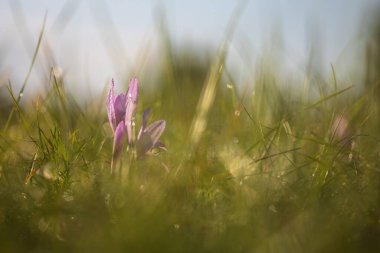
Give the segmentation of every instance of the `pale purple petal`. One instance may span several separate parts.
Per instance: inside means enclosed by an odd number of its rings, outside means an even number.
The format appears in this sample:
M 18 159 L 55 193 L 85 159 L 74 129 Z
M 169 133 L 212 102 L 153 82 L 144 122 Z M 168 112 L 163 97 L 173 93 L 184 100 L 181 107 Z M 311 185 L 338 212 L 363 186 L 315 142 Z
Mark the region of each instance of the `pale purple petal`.
M 158 141 L 154 144 L 153 148 L 157 148 L 161 149 L 165 151 L 167 151 L 166 145 L 159 141 Z
M 160 120 L 154 122 L 150 125 L 144 130 L 144 134 L 149 134 L 153 141 L 152 147 L 157 141 L 162 134 L 166 126 L 166 121 L 164 120 Z
M 132 123 L 134 115 L 136 110 L 138 97 L 138 82 L 137 78 L 133 78 L 130 82 L 126 95 L 126 103 L 125 120 L 125 124 L 127 132 L 128 142 L 130 144 L 132 140 Z
M 163 132 L 167 123 L 163 120 L 160 120 L 153 123 L 144 130 L 137 142 L 137 152 L 138 156 L 140 156 L 144 154 L 150 150 L 155 146 Z
M 137 103 L 138 97 L 138 79 L 136 78 L 132 78 L 129 84 L 129 86 L 126 94 L 128 98 L 129 98 L 136 103 Z
M 344 117 L 344 116 L 340 115 L 336 117 L 332 125 L 331 130 L 333 139 L 337 140 L 341 140 L 347 138 L 351 133 L 351 129 L 350 129 L 348 120 Z
M 107 107 L 108 118 L 113 131 L 115 131 L 117 125 L 116 122 L 116 118 L 114 104 L 115 100 L 114 91 L 114 81 L 112 78 L 111 86 L 108 95 L 106 103 Z
M 330 132 L 331 130 L 332 141 L 333 141 L 346 148 L 346 149 L 350 149 L 355 142 L 353 141 L 354 132 L 350 125 L 349 121 L 342 115 L 338 115 L 335 119 L 331 127 Z
M 147 125 L 148 120 L 150 113 L 150 108 L 146 109 L 143 113 L 142 119 L 142 123 L 140 129 L 137 139 L 139 139 L 140 138 L 142 133 L 143 133 Z
M 126 109 L 126 97 L 124 94 L 120 94 L 115 98 L 114 105 L 114 109 L 116 121 L 116 124 L 118 124 L 122 121 L 124 121 Z
M 120 155 L 124 147 L 124 142 L 126 130 L 125 132 L 125 126 L 123 121 L 121 121 L 118 125 L 115 131 L 113 149 L 113 155 L 114 159 L 117 159 Z

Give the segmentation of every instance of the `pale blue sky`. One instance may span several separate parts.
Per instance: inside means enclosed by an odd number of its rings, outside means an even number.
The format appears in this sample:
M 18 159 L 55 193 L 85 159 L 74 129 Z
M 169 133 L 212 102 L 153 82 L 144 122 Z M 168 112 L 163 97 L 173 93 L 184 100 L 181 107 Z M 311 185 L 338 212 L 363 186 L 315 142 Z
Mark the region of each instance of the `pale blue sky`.
M 167 0 L 132 0 L 128 1 L 116 0 L 105 1 L 89 0 L 56 1 L 52 0 L 0 0 L 0 52 L 2 58 L 0 62 L 0 73 L 7 73 L 15 86 L 19 86 L 26 74 L 39 32 L 45 11 L 48 12 L 44 41 L 44 45 L 49 45 L 56 58 L 56 62 L 64 71 L 68 82 L 81 93 L 89 89 L 94 94 L 99 92 L 108 78 L 112 76 L 118 79 L 125 78 L 125 74 L 132 68 L 136 69 L 135 63 L 147 48 L 152 56 L 157 49 L 157 14 L 159 9 L 164 10 L 166 22 L 174 45 L 178 48 L 187 43 L 204 46 L 216 50 L 225 33 L 226 26 L 238 1 L 216 0 L 173 1 Z M 272 41 L 274 28 L 281 32 L 283 39 L 277 46 L 281 48 L 281 58 L 291 71 L 301 71 L 308 60 L 312 40 L 317 39 L 318 45 L 324 50 L 318 54 L 321 70 L 329 71 L 330 63 L 339 65 L 345 62 L 346 56 L 360 49 L 364 17 L 369 9 L 377 4 L 379 0 L 337 0 L 333 1 L 323 0 L 319 1 L 307 0 L 248 0 L 241 17 L 232 43 L 231 58 L 238 69 L 246 66 L 245 57 L 255 60 L 264 52 L 269 43 L 276 47 L 276 41 Z M 64 6 L 72 6 L 72 17 L 59 15 Z M 35 72 L 31 82 L 38 83 L 39 79 Z M 41 54 L 39 65 L 46 64 Z M 22 21 L 24 16 L 26 27 L 22 28 Z

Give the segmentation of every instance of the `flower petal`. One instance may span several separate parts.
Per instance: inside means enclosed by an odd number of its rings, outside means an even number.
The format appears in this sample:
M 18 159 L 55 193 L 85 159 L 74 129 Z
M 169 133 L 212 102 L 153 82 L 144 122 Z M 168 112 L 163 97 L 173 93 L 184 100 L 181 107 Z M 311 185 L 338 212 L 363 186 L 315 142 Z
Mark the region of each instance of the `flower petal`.
M 126 94 L 128 98 L 129 99 L 130 99 L 136 103 L 137 103 L 138 97 L 138 79 L 136 78 L 132 78 L 129 84 L 129 86 Z
M 164 130 L 166 125 L 166 123 L 164 120 L 160 120 L 153 123 L 144 130 L 137 142 L 137 155 L 140 156 L 144 154 L 154 147 L 158 141 Z
M 349 135 L 350 135 L 349 123 L 347 119 L 344 116 L 340 115 L 336 117 L 332 125 L 331 130 L 333 139 L 335 139 L 340 140 L 345 138 Z
M 161 149 L 165 151 L 167 151 L 166 145 L 163 143 L 159 141 L 157 141 L 155 145 L 154 144 L 153 148 L 157 148 Z
M 126 95 L 126 103 L 125 120 L 125 124 L 127 132 L 128 142 L 130 144 L 132 140 L 132 123 L 134 115 L 136 110 L 138 98 L 138 82 L 137 78 L 133 78 L 130 82 Z
M 142 136 L 141 135 L 144 131 L 146 127 L 150 113 L 150 108 L 146 109 L 143 113 L 142 119 L 142 123 L 140 129 L 137 139 L 138 139 Z
M 107 107 L 108 118 L 113 131 L 115 131 L 117 125 L 116 124 L 116 118 L 114 104 L 115 100 L 114 91 L 114 81 L 112 78 L 111 86 L 108 95 L 106 103 Z
M 352 129 L 348 120 L 343 115 L 339 115 L 337 116 L 336 116 L 334 121 L 331 127 L 330 128 L 330 133 L 331 139 L 334 143 L 335 142 L 346 149 L 351 149 L 355 143 L 354 138 L 353 140 L 355 133 L 353 129 Z
M 117 126 L 121 121 L 124 121 L 126 109 L 126 97 L 124 94 L 120 94 L 115 98 L 114 105 L 114 109 L 116 121 Z
M 124 142 L 126 130 L 125 132 L 125 126 L 123 121 L 121 121 L 118 125 L 115 131 L 113 147 L 113 155 L 114 159 L 117 159 L 120 155 L 124 147 Z

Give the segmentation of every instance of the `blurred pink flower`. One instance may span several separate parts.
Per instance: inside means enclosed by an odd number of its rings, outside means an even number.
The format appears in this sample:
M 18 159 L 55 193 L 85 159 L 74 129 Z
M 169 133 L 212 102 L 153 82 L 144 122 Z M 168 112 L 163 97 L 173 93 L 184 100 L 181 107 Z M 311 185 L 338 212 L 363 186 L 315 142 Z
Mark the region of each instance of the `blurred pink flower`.
M 354 133 L 351 127 L 350 126 L 349 122 L 343 115 L 339 115 L 337 116 L 336 116 L 332 125 L 330 129 L 332 138 L 332 140 L 347 148 L 351 148 L 353 142 L 352 138 Z

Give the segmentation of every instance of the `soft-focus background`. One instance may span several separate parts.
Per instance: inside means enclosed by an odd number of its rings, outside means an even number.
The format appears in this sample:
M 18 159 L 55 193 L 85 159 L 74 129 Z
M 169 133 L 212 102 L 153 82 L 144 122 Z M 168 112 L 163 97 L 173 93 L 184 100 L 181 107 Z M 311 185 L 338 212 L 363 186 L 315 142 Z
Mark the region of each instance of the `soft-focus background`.
M 42 1 L 0 0 L 0 252 L 281 252 L 292 253 L 315 252 L 380 252 L 380 4 L 371 0 L 301 1 L 255 1 L 199 0 L 191 1 L 110 1 L 92 0 Z M 154 149 L 138 158 L 134 155 L 135 144 L 126 145 L 113 164 L 113 132 L 107 117 L 106 99 L 111 79 L 115 79 L 117 93 L 124 92 L 132 76 L 138 77 L 140 91 L 134 123 L 134 133 L 138 133 L 144 109 L 151 108 L 149 123 L 163 118 L 167 127 L 160 138 L 167 148 L 166 152 Z M 117 172 L 111 176 L 111 166 Z
M 132 73 L 136 75 L 144 68 L 150 69 L 150 73 L 154 73 L 161 64 L 163 29 L 175 51 L 182 52 L 190 49 L 201 54 L 206 51 L 214 54 L 224 38 L 229 20 L 236 18 L 238 22 L 234 29 L 227 61 L 231 71 L 242 81 L 250 74 L 250 69 L 265 57 L 275 59 L 280 73 L 292 78 L 303 79 L 308 70 L 327 78 L 331 73 L 331 64 L 335 68 L 336 74 L 358 85 L 363 81 L 365 48 L 372 34 L 373 22 L 377 16 L 378 0 L 367 0 L 303 1 L 299 0 L 285 1 L 247 1 L 239 17 L 234 17 L 234 11 L 239 1 L 156 1 L 152 0 L 140 1 L 96 0 L 92 1 L 80 0 L 55 1 L 40 0 L 32 1 L 12 0 L 8 1 L 2 0 L 0 4 L 0 25 L 1 83 L 11 80 L 14 87 L 20 87 L 28 70 L 43 22 L 45 12 L 47 16 L 41 48 L 27 88 L 25 92 L 37 92 L 44 77 L 41 72 L 48 64 L 64 75 L 68 87 L 75 88 L 75 93 L 85 96 L 98 95 L 106 83 L 112 76 L 119 80 L 126 80 Z

